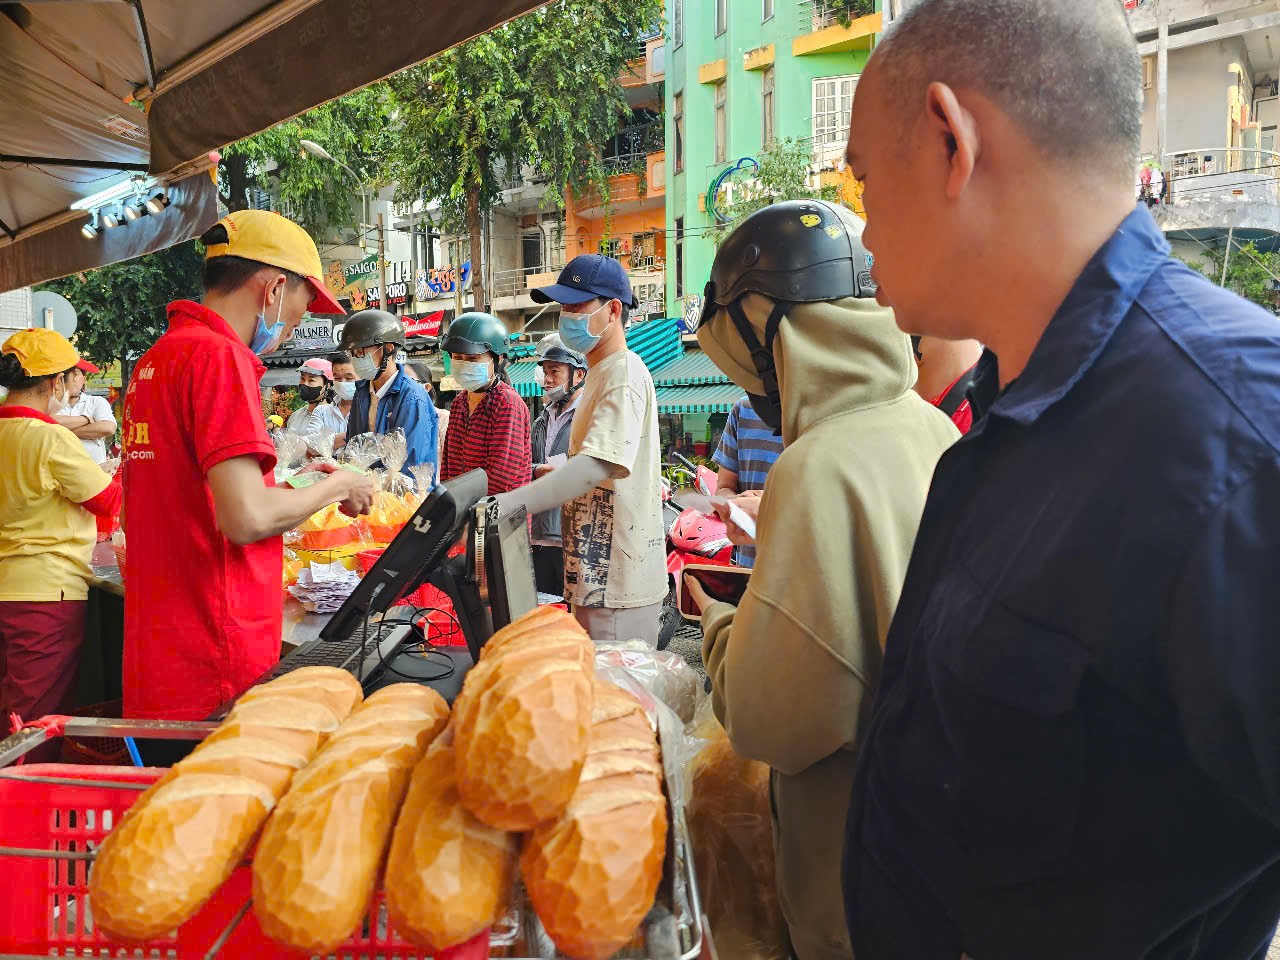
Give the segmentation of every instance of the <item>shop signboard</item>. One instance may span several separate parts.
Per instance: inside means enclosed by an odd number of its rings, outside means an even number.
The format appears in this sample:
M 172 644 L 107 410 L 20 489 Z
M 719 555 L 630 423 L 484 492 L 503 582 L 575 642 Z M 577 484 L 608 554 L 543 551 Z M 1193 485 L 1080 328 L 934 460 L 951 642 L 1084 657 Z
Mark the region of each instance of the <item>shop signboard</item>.
M 387 294 L 386 301 L 389 306 L 402 305 L 408 303 L 409 293 L 409 285 L 407 281 L 402 280 L 387 283 Z
M 328 349 L 334 347 L 333 327 L 332 318 L 305 317 L 293 335 L 292 344 L 295 349 L 311 350 Z
M 449 266 L 418 270 L 415 279 L 415 293 L 418 300 L 440 299 L 454 295 L 460 282 L 463 290 L 469 289 L 471 281 L 471 261 L 465 261 L 460 268 Z
M 441 310 L 433 313 L 417 317 L 404 317 L 404 328 L 407 336 L 428 336 L 439 337 L 445 311 Z
M 643 272 L 631 272 L 630 280 L 636 305 L 631 314 L 637 321 L 657 316 L 665 316 L 665 272 L 661 270 L 651 270 Z
M 696 333 L 700 323 L 703 306 L 703 295 L 690 294 L 683 297 L 683 314 L 678 325 L 681 333 L 686 335 Z

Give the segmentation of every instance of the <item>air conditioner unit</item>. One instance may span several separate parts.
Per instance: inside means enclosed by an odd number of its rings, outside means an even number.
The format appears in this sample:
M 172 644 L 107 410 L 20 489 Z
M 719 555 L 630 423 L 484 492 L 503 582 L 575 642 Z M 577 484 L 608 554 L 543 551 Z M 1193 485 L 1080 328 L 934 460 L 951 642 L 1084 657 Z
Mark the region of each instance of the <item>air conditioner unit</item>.
M 1153 88 L 1155 80 L 1156 66 L 1156 59 L 1153 57 L 1144 57 L 1142 61 L 1143 90 L 1149 90 Z

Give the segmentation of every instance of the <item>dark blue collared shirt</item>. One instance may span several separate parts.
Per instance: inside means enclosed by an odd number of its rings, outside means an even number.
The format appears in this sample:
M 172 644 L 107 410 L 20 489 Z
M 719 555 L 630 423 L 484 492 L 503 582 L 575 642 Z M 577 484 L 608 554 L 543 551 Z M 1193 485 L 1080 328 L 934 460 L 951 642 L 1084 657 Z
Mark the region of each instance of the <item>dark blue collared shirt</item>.
M 846 846 L 845 893 L 857 960 L 1108 960 L 1240 960 L 1262 954 L 1280 915 L 1280 333 L 1277 317 L 1228 293 L 1176 261 L 1145 209 L 1139 207 L 1095 255 L 1049 325 L 1021 376 L 996 397 L 984 419 L 943 457 L 937 469 L 886 651 L 882 680 L 861 749 Z M 996 364 L 988 356 L 981 376 L 992 394 Z

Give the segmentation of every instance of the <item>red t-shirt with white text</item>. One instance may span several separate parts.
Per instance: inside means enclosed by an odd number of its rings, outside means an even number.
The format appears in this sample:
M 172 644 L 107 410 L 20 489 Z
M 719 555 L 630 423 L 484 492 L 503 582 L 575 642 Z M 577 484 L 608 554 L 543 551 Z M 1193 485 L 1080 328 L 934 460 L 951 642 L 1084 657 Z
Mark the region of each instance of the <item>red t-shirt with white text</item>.
M 265 487 L 274 485 L 275 450 L 266 432 L 258 389 L 265 367 L 219 315 L 195 302 L 179 301 L 168 306 L 169 330 L 135 364 L 125 399 L 123 471 L 127 549 L 123 685 L 124 715 L 131 718 L 204 719 L 223 701 L 238 695 L 279 658 L 282 621 L 282 539 L 278 535 L 243 547 L 230 542 L 218 528 L 207 473 L 214 465 L 236 456 L 251 456 L 260 463 Z

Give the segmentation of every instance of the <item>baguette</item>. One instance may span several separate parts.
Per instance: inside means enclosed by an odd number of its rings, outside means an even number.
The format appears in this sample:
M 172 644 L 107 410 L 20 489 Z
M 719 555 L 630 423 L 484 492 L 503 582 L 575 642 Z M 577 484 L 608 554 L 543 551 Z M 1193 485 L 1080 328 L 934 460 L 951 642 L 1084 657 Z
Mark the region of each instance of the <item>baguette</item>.
M 529 899 L 558 949 L 575 960 L 606 960 L 634 938 L 638 925 L 653 905 L 664 862 L 668 822 L 658 747 L 646 714 L 631 695 L 613 685 L 596 680 L 590 745 L 579 784 L 567 809 L 558 820 L 538 826 L 527 839 L 519 863 Z
M 381 689 L 358 707 L 293 783 L 268 820 L 253 861 L 253 908 L 263 932 L 279 944 L 297 950 L 327 955 L 355 929 L 365 915 L 412 770 L 447 722 L 450 708 L 436 691 L 408 682 Z
M 433 954 L 466 942 L 496 922 L 506 910 L 516 868 L 517 836 L 488 826 L 475 819 L 461 803 L 457 788 L 454 733 L 452 725 L 434 742 L 414 771 L 393 837 L 384 882 L 388 915 L 393 926 L 407 941 Z
M 331 668 L 309 668 L 257 688 L 238 702 L 219 729 L 138 798 L 100 847 L 88 882 L 94 924 L 108 935 L 124 941 L 145 941 L 160 937 L 184 923 L 201 908 L 244 858 L 261 826 L 294 777 L 313 757 L 318 747 L 363 696 L 358 682 L 347 672 Z
M 468 810 L 487 825 L 507 831 L 525 831 L 559 815 L 570 800 L 585 758 L 590 725 L 594 648 L 588 635 L 570 615 L 548 606 L 531 612 L 495 634 L 482 651 L 479 663 L 469 672 L 455 707 L 459 793 Z

